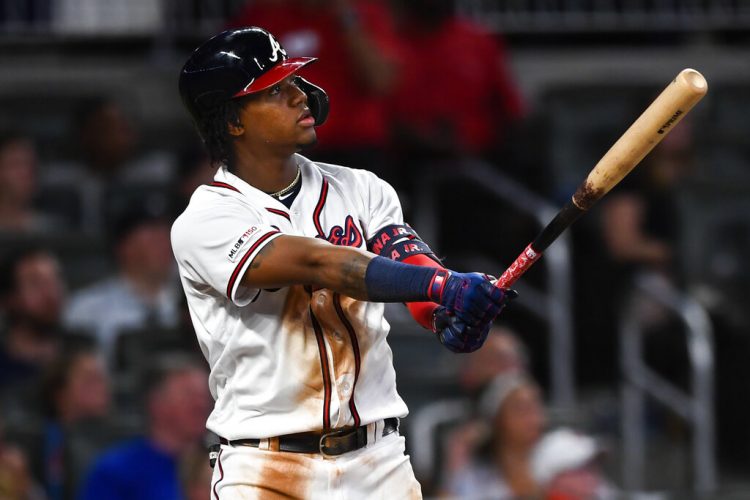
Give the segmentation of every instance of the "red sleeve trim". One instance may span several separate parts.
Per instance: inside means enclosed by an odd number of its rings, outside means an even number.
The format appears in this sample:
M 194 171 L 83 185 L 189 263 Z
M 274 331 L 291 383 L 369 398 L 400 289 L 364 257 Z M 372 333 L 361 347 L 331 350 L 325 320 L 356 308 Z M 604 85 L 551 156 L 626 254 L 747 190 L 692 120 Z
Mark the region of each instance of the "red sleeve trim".
M 234 288 L 235 283 L 240 273 L 250 256 L 266 241 L 275 234 L 279 234 L 279 231 L 271 231 L 262 236 L 249 248 L 235 268 L 228 282 L 226 294 L 230 301 L 232 300 L 232 291 Z
M 282 210 L 273 208 L 266 207 L 265 209 L 269 212 L 283 217 L 287 219 L 287 220 L 291 222 L 291 220 L 290 215 L 286 212 Z
M 219 187 L 232 190 L 233 191 L 240 193 L 239 189 L 238 189 L 231 185 L 223 182 L 218 181 L 214 181 L 209 184 L 211 186 L 215 187 Z

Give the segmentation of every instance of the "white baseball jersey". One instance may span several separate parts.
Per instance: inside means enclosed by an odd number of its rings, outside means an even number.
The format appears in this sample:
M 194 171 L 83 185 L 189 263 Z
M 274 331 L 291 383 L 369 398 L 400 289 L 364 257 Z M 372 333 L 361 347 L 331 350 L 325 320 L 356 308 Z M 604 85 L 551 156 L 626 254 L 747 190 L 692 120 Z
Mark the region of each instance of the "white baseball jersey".
M 390 327 L 383 316 L 384 304 L 358 301 L 326 289 L 314 291 L 302 285 L 273 290 L 249 289 L 240 283 L 244 273 L 260 250 L 282 234 L 322 238 L 334 244 L 365 248 L 367 240 L 380 229 L 391 224 L 404 224 L 400 204 L 393 188 L 370 172 L 314 162 L 295 154 L 301 172 L 302 186 L 290 209 L 223 168 L 219 168 L 212 184 L 197 189 L 185 211 L 172 226 L 172 244 L 199 344 L 210 366 L 209 386 L 216 403 L 206 427 L 225 439 L 264 438 L 292 433 L 367 424 L 384 418 L 407 415 L 407 407 L 397 393 L 391 351 L 385 340 Z

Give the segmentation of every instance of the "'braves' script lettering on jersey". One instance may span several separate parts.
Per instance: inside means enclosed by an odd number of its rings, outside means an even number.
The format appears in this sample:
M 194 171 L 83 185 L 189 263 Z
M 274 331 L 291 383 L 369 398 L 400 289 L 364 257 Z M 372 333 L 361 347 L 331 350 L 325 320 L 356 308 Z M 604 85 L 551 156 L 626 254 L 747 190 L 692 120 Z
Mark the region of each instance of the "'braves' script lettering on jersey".
M 361 232 L 355 223 L 353 218 L 350 214 L 345 220 L 344 227 L 340 226 L 333 226 L 325 239 L 335 245 L 358 247 L 360 246 L 363 240 L 362 234 Z

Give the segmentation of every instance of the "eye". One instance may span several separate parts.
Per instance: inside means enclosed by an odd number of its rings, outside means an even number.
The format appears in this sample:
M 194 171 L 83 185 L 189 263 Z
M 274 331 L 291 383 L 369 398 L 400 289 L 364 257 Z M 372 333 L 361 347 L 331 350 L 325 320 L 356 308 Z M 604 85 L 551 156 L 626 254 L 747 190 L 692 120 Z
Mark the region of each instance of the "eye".
M 269 92 L 270 95 L 276 95 L 280 93 L 281 91 L 281 84 L 277 84 L 273 86 L 272 86 Z

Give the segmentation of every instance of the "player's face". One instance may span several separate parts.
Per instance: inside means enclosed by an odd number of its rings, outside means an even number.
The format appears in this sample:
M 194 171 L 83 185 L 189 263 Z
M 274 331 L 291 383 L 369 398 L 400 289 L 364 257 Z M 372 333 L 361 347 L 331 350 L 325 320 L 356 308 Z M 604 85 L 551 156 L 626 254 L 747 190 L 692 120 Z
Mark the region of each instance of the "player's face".
M 244 133 L 237 139 L 244 142 L 253 150 L 265 149 L 269 147 L 276 148 L 290 149 L 294 152 L 316 144 L 316 133 L 314 127 L 314 120 L 307 105 L 307 96 L 296 84 L 296 77 L 292 75 L 271 87 L 250 97 L 241 110 L 240 119 Z

